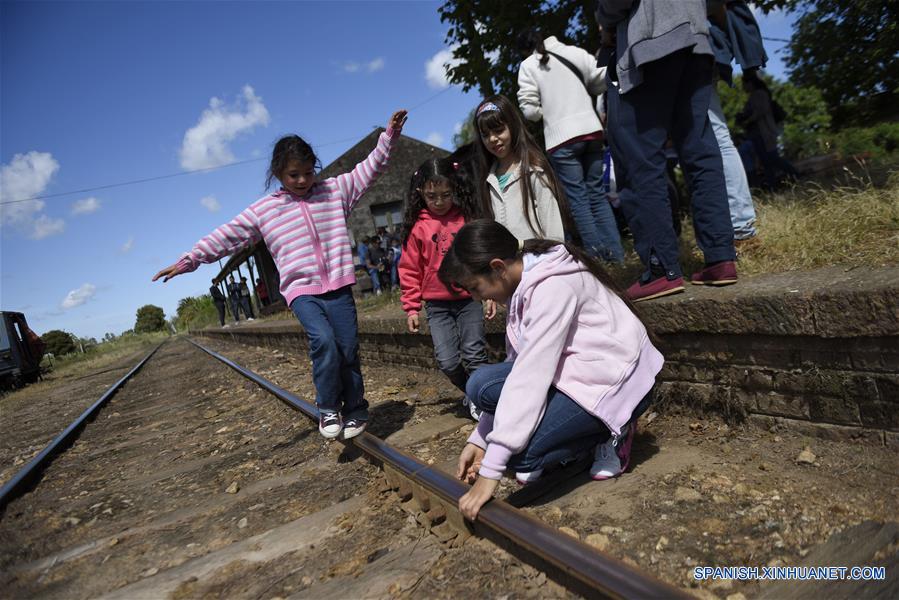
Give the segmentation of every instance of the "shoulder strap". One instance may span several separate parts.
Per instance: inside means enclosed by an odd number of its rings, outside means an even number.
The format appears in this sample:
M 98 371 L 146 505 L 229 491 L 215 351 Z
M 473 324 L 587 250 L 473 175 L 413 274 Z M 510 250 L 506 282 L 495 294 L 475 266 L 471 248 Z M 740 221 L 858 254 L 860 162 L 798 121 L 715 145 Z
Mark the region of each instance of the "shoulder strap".
M 575 75 L 582 84 L 589 95 L 593 96 L 589 92 L 584 76 L 576 67 L 572 62 L 560 55 L 553 52 L 547 50 L 546 53 L 554 57 L 558 60 L 575 74 Z

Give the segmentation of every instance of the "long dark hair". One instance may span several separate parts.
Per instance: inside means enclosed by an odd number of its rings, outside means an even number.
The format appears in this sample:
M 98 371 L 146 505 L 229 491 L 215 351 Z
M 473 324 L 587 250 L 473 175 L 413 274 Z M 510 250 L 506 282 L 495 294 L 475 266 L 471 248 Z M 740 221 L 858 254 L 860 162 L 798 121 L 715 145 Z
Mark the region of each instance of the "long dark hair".
M 460 163 L 451 159 L 431 158 L 421 164 L 411 177 L 404 217 L 401 239 L 404 246 L 422 210 L 427 208 L 426 202 L 421 192 L 428 182 L 438 182 L 445 181 L 449 184 L 453 194 L 453 204 L 460 209 L 465 221 L 472 220 L 475 211 L 474 194 L 472 182 L 466 175 L 466 171 L 460 168 Z
M 474 144 L 478 163 L 478 170 L 482 175 L 479 185 L 479 217 L 494 219 L 486 175 L 495 159 L 484 144 L 482 136 L 508 127 L 511 138 L 511 151 L 520 162 L 523 212 L 530 228 L 542 237 L 545 232 L 539 220 L 534 203 L 535 193 L 531 179 L 532 174 L 539 178 L 550 189 L 557 201 L 566 233 L 576 235 L 577 231 L 572 219 L 564 191 L 546 157 L 528 130 L 518 109 L 504 95 L 495 95 L 485 99 L 476 109 L 473 126 L 476 133 Z
M 496 258 L 503 260 L 519 260 L 525 254 L 541 255 L 562 244 L 570 255 L 590 272 L 600 283 L 619 297 L 644 326 L 651 341 L 655 342 L 656 338 L 631 301 L 605 270 L 599 260 L 591 256 L 574 244 L 544 239 L 526 239 L 519 250 L 519 241 L 500 223 L 487 219 L 479 219 L 466 224 L 458 232 L 438 271 L 438 277 L 448 289 L 460 290 L 465 288 L 462 283 L 476 276 L 492 276 L 493 272 L 490 261 Z
M 293 160 L 312 163 L 313 167 L 316 172 L 321 170 L 321 163 L 310 145 L 298 135 L 290 135 L 283 137 L 276 142 L 273 149 L 271 162 L 267 172 L 265 184 L 265 189 L 269 188 L 273 179 L 279 179 L 289 162 Z
M 532 28 L 519 34 L 516 40 L 516 47 L 520 54 L 526 56 L 531 54 L 536 51 L 540 56 L 539 61 L 541 65 L 546 65 L 549 59 L 544 43 L 544 37 L 538 28 Z

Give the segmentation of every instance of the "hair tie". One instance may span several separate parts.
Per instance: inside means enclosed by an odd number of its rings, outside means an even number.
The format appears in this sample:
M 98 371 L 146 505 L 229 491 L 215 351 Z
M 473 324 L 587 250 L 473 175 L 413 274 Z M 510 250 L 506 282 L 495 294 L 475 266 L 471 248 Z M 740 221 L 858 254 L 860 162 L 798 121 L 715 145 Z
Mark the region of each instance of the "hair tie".
M 519 252 L 523 251 L 524 247 L 524 240 L 519 239 L 518 242 L 518 248 Z
M 486 102 L 479 108 L 475 116 L 478 117 L 482 114 L 486 112 L 500 112 L 500 108 L 492 102 Z
M 453 161 L 452 166 L 455 171 L 458 171 L 459 167 L 459 163 L 458 162 L 454 162 Z

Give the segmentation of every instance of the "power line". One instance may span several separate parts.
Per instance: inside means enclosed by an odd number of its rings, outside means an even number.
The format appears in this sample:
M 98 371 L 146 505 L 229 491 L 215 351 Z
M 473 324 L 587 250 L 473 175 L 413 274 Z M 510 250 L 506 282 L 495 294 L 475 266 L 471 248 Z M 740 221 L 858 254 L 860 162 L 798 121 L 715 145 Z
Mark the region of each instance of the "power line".
M 69 195 L 86 193 L 119 187 L 155 181 L 193 174 L 213 171 L 225 168 L 267 160 L 266 158 L 258 158 L 244 160 L 216 166 L 173 173 L 140 179 L 130 180 L 122 182 L 91 187 L 82 189 L 43 195 L 20 199 L 5 201 L 0 201 L 0 205 L 5 205 L 54 198 Z M 433 100 L 448 91 L 451 87 L 447 87 L 408 109 L 410 113 Z M 359 140 L 358 136 L 314 145 L 319 148 Z
M 762 36 L 762 39 L 768 41 L 780 42 L 785 43 L 789 43 L 792 41 L 788 39 L 766 37 Z

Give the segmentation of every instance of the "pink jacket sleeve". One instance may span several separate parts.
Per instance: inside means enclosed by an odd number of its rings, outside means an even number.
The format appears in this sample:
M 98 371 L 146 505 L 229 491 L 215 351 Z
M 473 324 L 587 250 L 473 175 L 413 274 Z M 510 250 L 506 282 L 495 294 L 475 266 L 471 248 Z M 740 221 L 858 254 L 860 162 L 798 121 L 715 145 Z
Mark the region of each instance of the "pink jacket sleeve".
M 569 329 L 576 317 L 578 301 L 576 295 L 566 283 L 547 280 L 534 287 L 522 320 L 519 353 L 504 384 L 493 422 L 492 431 L 486 436 L 487 448 L 479 474 L 487 478 L 500 479 L 510 457 L 524 449 L 529 442 L 545 412 L 548 392 L 552 384 L 562 352 L 567 341 Z
M 191 250 L 183 255 L 176 264 L 179 274 L 193 271 L 202 263 L 210 263 L 234 253 L 262 239 L 258 224 L 258 220 L 252 208 L 248 207 L 231 221 L 217 228 L 210 234 L 199 240 Z
M 336 182 L 343 195 L 345 211 L 348 215 L 368 188 L 386 169 L 393 147 L 401 135 L 392 129 L 388 129 L 380 135 L 375 148 L 364 160 L 355 166 L 351 172 L 336 176 Z

